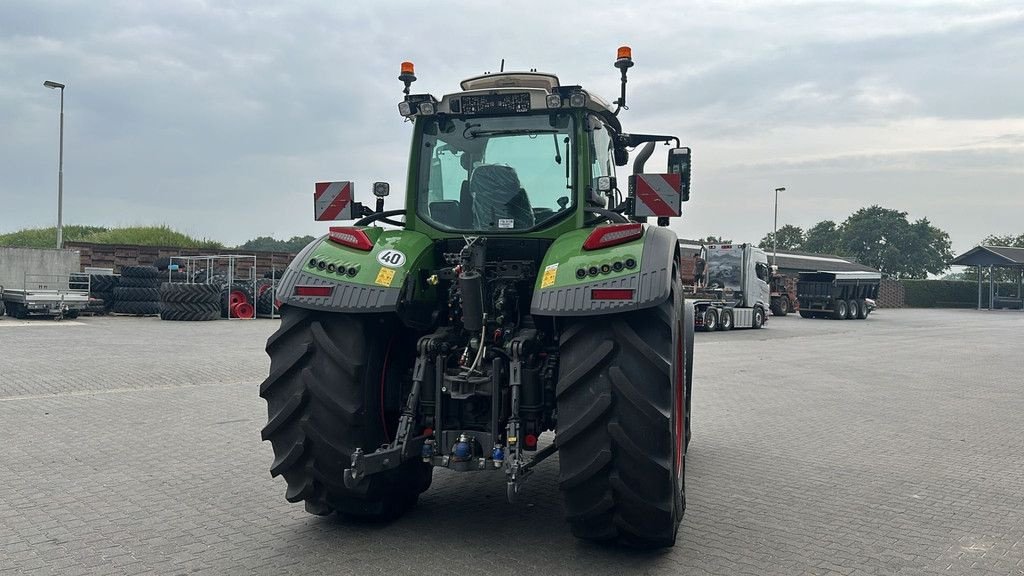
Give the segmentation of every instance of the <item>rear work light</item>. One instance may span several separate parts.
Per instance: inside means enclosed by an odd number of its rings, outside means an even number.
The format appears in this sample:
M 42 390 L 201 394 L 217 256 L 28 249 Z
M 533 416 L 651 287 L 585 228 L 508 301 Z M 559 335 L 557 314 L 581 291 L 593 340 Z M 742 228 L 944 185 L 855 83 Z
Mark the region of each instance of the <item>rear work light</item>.
M 353 227 L 331 227 L 329 230 L 329 240 L 335 243 L 352 248 L 364 251 L 370 251 L 373 247 L 373 242 L 366 234 L 363 230 Z
M 296 296 L 323 297 L 330 297 L 333 291 L 333 286 L 295 286 L 294 292 Z
M 591 300 L 633 300 L 634 289 L 595 289 L 597 288 L 591 290 Z
M 641 237 L 643 233 L 643 226 L 639 223 L 627 223 L 623 224 L 614 224 L 595 227 L 583 244 L 583 250 L 594 250 L 626 243 Z

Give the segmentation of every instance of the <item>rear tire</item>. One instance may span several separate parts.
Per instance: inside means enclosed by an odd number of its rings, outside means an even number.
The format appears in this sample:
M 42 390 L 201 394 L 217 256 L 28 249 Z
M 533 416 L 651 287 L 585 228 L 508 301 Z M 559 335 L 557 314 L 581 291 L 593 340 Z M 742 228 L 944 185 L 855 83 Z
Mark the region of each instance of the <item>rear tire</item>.
M 814 313 L 808 310 L 801 310 L 800 309 L 799 314 L 802 318 L 812 318 L 814 317 Z
M 708 332 L 712 332 L 718 329 L 719 319 L 717 310 L 713 308 L 709 308 L 704 311 L 703 331 Z
M 858 306 L 857 313 L 857 319 L 866 319 L 868 314 L 867 303 L 863 298 L 857 301 Z
M 841 299 L 836 299 L 833 303 L 833 307 L 832 318 L 839 320 L 845 319 L 847 314 L 847 304 L 845 300 Z
M 859 314 L 859 306 L 857 300 L 852 299 L 847 301 L 847 312 L 846 319 L 857 319 Z
M 572 534 L 586 540 L 621 543 L 640 548 L 672 547 L 685 507 L 685 395 L 690 345 L 684 341 L 686 316 L 677 275 L 674 295 L 658 307 L 607 316 L 572 319 L 561 333 L 559 378 L 556 395 L 559 423 L 555 439 L 560 455 L 560 486 Z
M 291 503 L 304 501 L 307 512 L 321 516 L 336 511 L 344 515 L 372 521 L 386 521 L 398 517 L 415 504 L 419 494 L 429 486 L 432 468 L 418 460 L 409 460 L 397 469 L 366 477 L 357 489 L 348 489 L 343 483 L 343 471 L 350 466 L 351 456 L 358 447 L 371 453 L 389 439 L 382 420 L 381 397 L 382 377 L 390 376 L 388 383 L 398 385 L 398 376 L 404 374 L 399 346 L 405 346 L 408 358 L 413 348 L 398 334 L 407 332 L 393 317 L 378 315 L 325 313 L 287 306 L 282 308 L 282 325 L 268 340 L 266 349 L 271 358 L 270 374 L 260 387 L 260 394 L 268 403 L 268 424 L 262 429 L 262 439 L 272 442 L 275 458 L 270 470 L 272 476 L 283 475 L 287 483 L 286 499 Z M 389 346 L 394 346 L 388 365 Z
M 784 296 L 775 299 L 772 301 L 770 306 L 772 314 L 776 316 L 787 316 L 790 310 L 788 298 Z
M 728 331 L 732 329 L 734 322 L 733 323 L 734 318 L 731 310 L 722 310 L 720 315 L 719 326 L 719 330 L 724 331 Z

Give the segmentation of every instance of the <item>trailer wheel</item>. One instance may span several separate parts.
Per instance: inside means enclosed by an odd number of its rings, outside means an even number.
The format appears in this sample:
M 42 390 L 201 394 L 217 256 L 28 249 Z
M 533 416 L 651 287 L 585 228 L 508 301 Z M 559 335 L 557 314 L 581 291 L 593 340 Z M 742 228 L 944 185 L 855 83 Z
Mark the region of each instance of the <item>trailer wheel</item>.
M 732 329 L 734 324 L 733 319 L 733 314 L 731 310 L 725 309 L 720 312 L 719 326 L 719 330 L 723 331 L 727 331 Z
M 753 319 L 752 328 L 759 329 L 763 326 L 765 318 L 765 313 L 763 309 L 759 307 L 755 307 L 753 314 Z
M 718 329 L 719 319 L 717 310 L 709 307 L 705 310 L 704 314 L 703 331 L 708 332 L 712 332 Z
M 855 319 L 865 319 L 867 316 L 867 305 L 865 299 L 860 299 L 855 301 L 857 306 Z
M 813 312 L 806 310 L 801 309 L 798 314 L 803 318 L 813 318 L 814 316 Z
M 629 313 L 569 320 L 561 334 L 559 377 L 556 394 L 559 423 L 555 439 L 560 455 L 559 484 L 572 533 L 579 538 L 649 548 L 672 546 L 685 508 L 685 380 L 688 344 L 684 342 L 686 317 L 677 272 L 673 296 L 660 306 Z
M 846 318 L 848 309 L 846 300 L 840 299 L 836 299 L 833 303 L 833 309 L 832 318 L 834 319 L 841 320 Z
M 859 306 L 857 300 L 853 299 L 847 301 L 847 319 L 856 319 L 859 314 Z
M 371 453 L 389 440 L 387 430 L 398 423 L 394 418 L 384 422 L 381 387 L 400 386 L 414 350 L 416 334 L 402 328 L 395 317 L 384 315 L 327 313 L 283 305 L 281 326 L 269 339 L 265 348 L 271 359 L 270 374 L 260 386 L 260 394 L 268 403 L 268 422 L 262 431 L 262 438 L 271 442 L 275 457 L 270 470 L 272 476 L 284 476 L 287 483 L 286 500 L 295 503 L 304 501 L 307 512 L 323 516 L 333 512 L 374 522 L 395 519 L 416 503 L 419 494 L 429 486 L 433 468 L 417 459 L 409 460 L 397 469 L 366 477 L 355 490 L 344 486 L 343 475 L 357 447 Z

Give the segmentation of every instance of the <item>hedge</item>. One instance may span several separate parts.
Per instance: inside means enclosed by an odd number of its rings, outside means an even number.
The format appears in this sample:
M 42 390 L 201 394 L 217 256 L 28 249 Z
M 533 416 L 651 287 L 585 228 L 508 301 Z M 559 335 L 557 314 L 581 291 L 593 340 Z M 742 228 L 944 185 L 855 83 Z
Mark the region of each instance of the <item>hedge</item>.
M 977 290 L 977 282 L 946 280 L 900 280 L 904 287 L 904 306 L 922 308 L 973 308 L 978 305 Z M 997 292 L 1004 295 L 1016 294 L 1017 284 L 1001 283 L 997 285 Z M 989 307 L 989 289 L 988 282 L 982 282 L 982 307 Z

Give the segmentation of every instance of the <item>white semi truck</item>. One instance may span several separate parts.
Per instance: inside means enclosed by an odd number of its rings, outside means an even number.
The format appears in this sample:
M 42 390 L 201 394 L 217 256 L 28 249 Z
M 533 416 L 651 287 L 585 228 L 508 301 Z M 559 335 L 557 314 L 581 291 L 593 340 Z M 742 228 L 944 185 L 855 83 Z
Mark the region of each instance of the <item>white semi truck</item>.
M 692 294 L 686 296 L 693 301 L 695 312 L 695 328 L 702 331 L 727 330 L 735 328 L 761 328 L 767 322 L 771 299 L 769 282 L 771 274 L 766 253 L 751 244 L 723 244 L 703 246 L 697 272 L 697 281 Z

